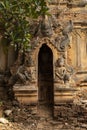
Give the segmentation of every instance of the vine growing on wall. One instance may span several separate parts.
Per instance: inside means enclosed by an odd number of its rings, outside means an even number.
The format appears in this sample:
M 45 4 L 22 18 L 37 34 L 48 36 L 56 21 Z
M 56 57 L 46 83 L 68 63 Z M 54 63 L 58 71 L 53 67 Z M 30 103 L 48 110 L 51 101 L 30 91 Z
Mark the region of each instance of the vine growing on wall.
M 7 42 L 6 41 L 6 45 L 12 45 L 19 48 L 23 50 L 24 48 L 24 50 L 29 47 L 29 43 L 31 38 L 30 30 L 29 32 L 30 27 L 30 23 L 31 23 L 33 19 L 37 19 L 37 18 L 42 16 L 48 13 L 48 6 L 47 8 L 45 0 L 1 0 L 0 3 L 0 29 L 2 30 L 2 34 L 4 38 Z

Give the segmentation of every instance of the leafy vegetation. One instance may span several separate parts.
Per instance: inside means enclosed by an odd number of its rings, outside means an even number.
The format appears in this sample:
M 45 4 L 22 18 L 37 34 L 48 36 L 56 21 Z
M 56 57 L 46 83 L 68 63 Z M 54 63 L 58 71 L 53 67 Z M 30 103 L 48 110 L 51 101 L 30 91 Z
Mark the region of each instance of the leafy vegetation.
M 7 42 L 6 45 L 12 45 L 21 49 L 27 49 L 25 48 L 29 47 L 29 42 L 31 37 L 29 29 L 30 27 L 30 22 L 32 22 L 32 19 L 36 19 L 41 16 L 44 16 L 48 11 L 48 6 L 47 8 L 45 0 L 1 0 L 0 3 L 0 27 L 2 31 L 3 35 L 3 36 Z

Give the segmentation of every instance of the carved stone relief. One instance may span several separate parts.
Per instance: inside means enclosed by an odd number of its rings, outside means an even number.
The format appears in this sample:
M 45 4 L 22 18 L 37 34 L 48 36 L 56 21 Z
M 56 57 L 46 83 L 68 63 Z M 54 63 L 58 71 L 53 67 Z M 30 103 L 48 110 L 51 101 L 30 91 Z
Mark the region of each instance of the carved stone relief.
M 35 72 L 34 67 L 28 67 L 24 65 L 23 65 L 19 67 L 17 71 L 16 75 L 18 78 L 18 83 L 23 84 L 21 83 L 25 84 L 29 84 L 33 82 L 34 80 L 35 82 Z
M 73 72 L 72 68 L 66 66 L 65 61 L 65 60 L 62 56 L 60 57 L 59 57 L 55 64 L 55 83 L 58 83 L 60 85 L 58 86 L 64 87 L 62 86 L 69 87 L 71 86 L 71 84 L 75 85 L 74 80 L 71 79 L 72 74 L 73 76 Z
M 65 84 L 67 82 L 69 82 L 69 76 L 67 72 L 64 64 L 65 64 L 64 61 L 65 60 L 61 57 L 62 58 L 58 58 L 58 60 L 56 62 L 55 67 L 56 65 L 55 76 L 55 81 L 60 82 L 58 83 Z
M 25 55 L 25 61 L 24 62 L 25 66 L 29 67 L 28 66 L 30 67 L 35 65 L 31 54 L 28 52 L 26 52 Z
M 54 33 L 53 32 L 51 24 L 51 21 L 48 16 L 44 16 L 46 17 L 41 23 L 41 31 L 44 37 L 45 36 L 50 36 Z
M 67 47 L 69 46 L 70 48 L 70 44 L 69 33 L 71 33 L 73 28 L 73 24 L 71 20 L 70 20 L 67 25 L 62 31 L 63 37 L 62 37 L 59 45 L 58 48 L 59 51 L 66 51 Z
M 45 15 L 43 19 L 39 21 L 40 22 L 36 25 L 34 26 L 37 26 L 30 29 L 34 31 L 33 32 L 34 37 L 38 37 L 36 36 L 42 37 L 46 37 L 44 36 L 50 37 L 53 33 L 52 24 L 51 23 L 52 21 L 50 17 L 46 15 Z

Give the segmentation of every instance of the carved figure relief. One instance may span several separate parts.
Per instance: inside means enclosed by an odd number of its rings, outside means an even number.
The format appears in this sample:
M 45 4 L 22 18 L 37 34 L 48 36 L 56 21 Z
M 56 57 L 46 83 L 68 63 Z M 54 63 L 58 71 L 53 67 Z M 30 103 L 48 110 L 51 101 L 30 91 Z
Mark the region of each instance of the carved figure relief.
M 64 64 L 66 64 L 64 62 L 64 58 L 62 56 L 60 59 L 59 57 L 55 65 L 56 66 L 55 73 L 55 81 L 61 84 L 67 84 L 65 83 L 69 82 L 69 74 L 68 74 Z
M 51 36 L 53 34 L 52 25 L 51 27 L 51 22 L 48 16 L 45 16 L 45 17 L 41 24 L 41 31 L 44 36 Z
M 71 33 L 73 29 L 73 22 L 70 20 L 64 28 L 60 25 L 59 29 L 60 31 L 58 35 L 59 36 L 56 36 L 54 40 L 54 44 L 58 49 L 58 51 L 63 52 L 65 52 L 68 46 L 69 48 L 70 46 L 70 38 L 69 33 Z
M 29 76 L 28 72 L 25 67 L 26 66 L 23 65 L 19 66 L 19 67 L 16 74 L 18 78 L 18 81 L 21 83 L 25 84 L 27 80 L 29 80 L 30 77 Z
M 36 79 L 36 72 L 35 67 L 27 67 L 28 74 L 29 78 L 29 83 L 34 82 Z
M 43 19 L 44 20 L 41 20 L 34 30 L 34 31 L 33 35 L 36 36 L 40 36 L 38 37 L 43 36 L 48 36 L 48 37 L 52 35 L 53 34 L 53 30 L 51 24 L 51 20 L 49 16 L 48 18 L 47 14 Z
M 35 81 L 35 76 L 34 63 L 29 53 L 30 52 L 24 54 L 24 59 L 22 65 L 21 62 L 18 62 L 21 60 L 20 55 L 14 65 L 10 67 L 10 72 L 11 74 L 9 78 L 8 76 L 8 83 L 9 85 L 13 85 L 17 83 L 22 84 L 29 84 L 33 81 Z
M 33 81 L 35 81 L 35 76 L 34 63 L 33 59 L 31 57 L 30 53 L 28 52 L 29 53 L 25 53 L 25 57 L 24 64 L 19 66 L 17 70 L 16 75 L 17 76 L 19 80 L 18 81 L 19 83 L 28 84 L 29 84 Z
M 60 52 L 61 51 L 65 51 L 67 47 L 68 46 L 69 46 L 70 41 L 69 37 L 69 33 L 72 32 L 73 26 L 73 24 L 71 20 L 70 20 L 65 28 L 64 28 L 62 32 L 63 36 L 63 39 L 62 37 L 61 42 L 58 48 Z
M 29 84 L 34 81 L 35 81 L 35 75 L 34 66 L 33 68 L 29 67 L 27 67 L 23 64 L 24 65 L 19 66 L 16 73 L 15 74 L 11 76 L 10 81 L 14 78 L 16 77 L 16 82 L 20 84 Z

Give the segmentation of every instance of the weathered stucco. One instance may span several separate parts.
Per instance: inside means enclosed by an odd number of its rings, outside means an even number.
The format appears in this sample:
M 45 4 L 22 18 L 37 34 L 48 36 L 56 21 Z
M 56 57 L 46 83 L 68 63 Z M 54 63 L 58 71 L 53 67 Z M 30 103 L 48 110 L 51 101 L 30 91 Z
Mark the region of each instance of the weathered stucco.
M 87 20 L 86 22 L 87 16 L 87 6 L 85 5 L 83 6 L 77 2 L 77 4 L 73 4 L 68 2 L 67 0 L 58 2 L 58 0 L 53 1 L 48 4 L 50 10 L 51 16 L 46 16 L 43 20 L 40 27 L 37 31 L 37 34 L 34 34 L 34 36 L 31 42 L 31 50 L 25 53 L 25 61 L 24 65 L 31 77 L 32 78 L 28 80 L 30 81 L 24 84 L 24 85 L 19 82 L 14 86 L 14 89 L 15 95 L 20 102 L 31 104 L 35 105 L 36 109 L 39 110 L 36 108 L 40 108 L 39 101 L 39 86 L 43 84 L 43 81 L 39 81 L 42 82 L 40 85 L 39 82 L 38 76 L 39 74 L 39 67 L 41 67 L 37 64 L 39 63 L 39 58 L 38 58 L 40 50 L 44 44 L 52 51 L 53 59 L 53 66 L 52 71 L 53 75 L 52 79 L 53 87 L 52 93 L 53 93 L 52 111 L 53 112 L 55 117 L 58 116 L 58 111 L 60 111 L 59 104 L 69 103 L 73 103 L 73 98 L 79 89 L 83 89 L 87 87 Z M 8 62 L 7 61 L 6 57 L 2 49 L 2 47 L 0 47 L 0 53 L 1 57 L 0 64 L 0 69 L 5 70 L 7 64 L 7 62 L 9 67 L 15 60 L 14 51 L 9 51 L 8 57 Z M 64 60 L 64 64 L 63 66 L 59 65 L 57 67 L 56 63 L 60 58 L 60 61 Z M 46 89 L 46 85 L 47 85 L 47 83 L 50 88 L 50 84 L 45 79 L 44 82 L 45 86 L 44 87 L 44 91 L 49 91 Z M 60 76 L 63 72 L 62 77 L 60 77 Z M 56 78 L 58 77 L 59 79 Z

